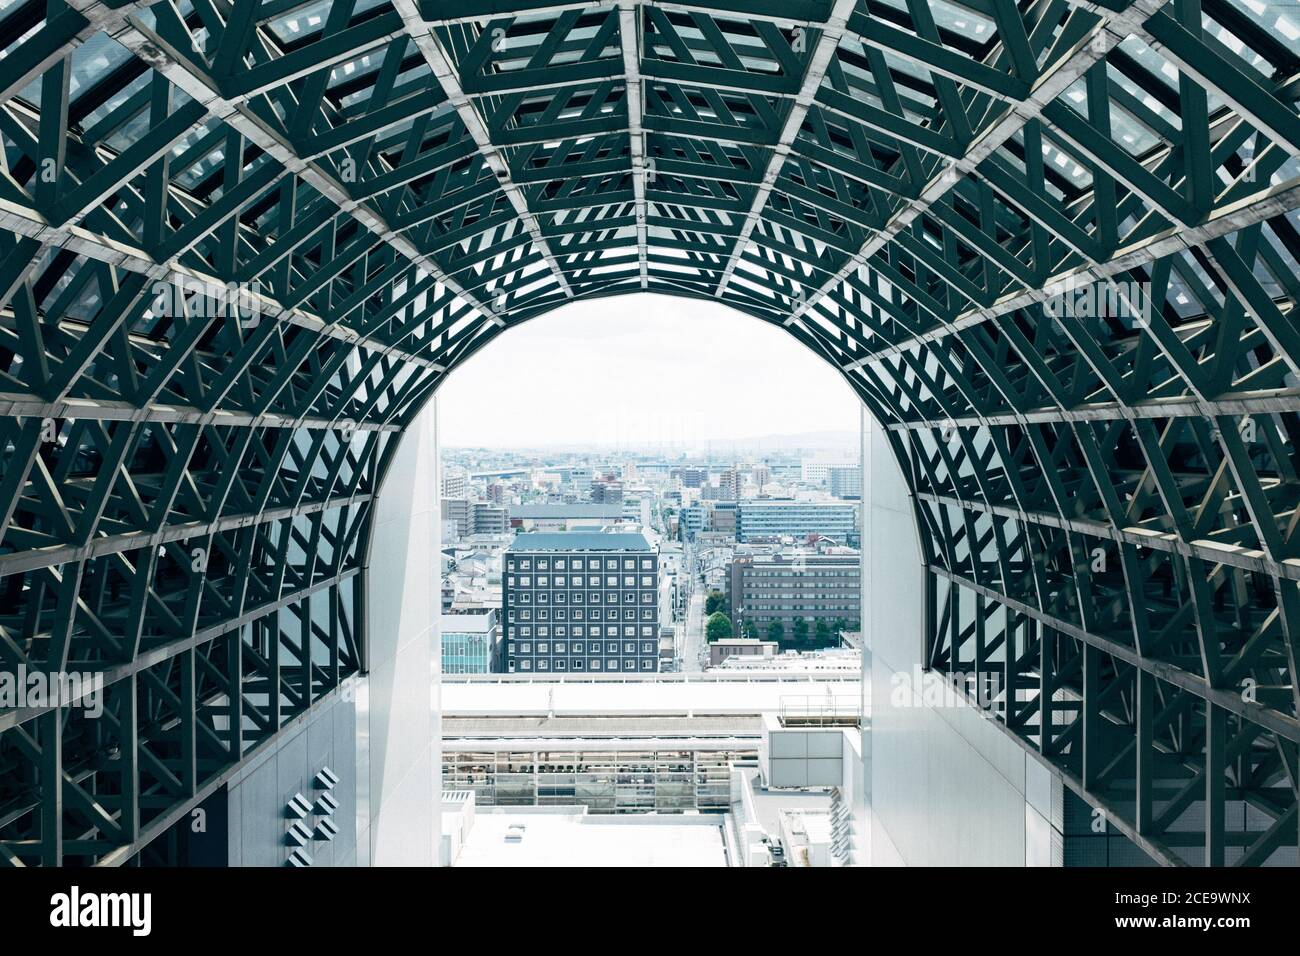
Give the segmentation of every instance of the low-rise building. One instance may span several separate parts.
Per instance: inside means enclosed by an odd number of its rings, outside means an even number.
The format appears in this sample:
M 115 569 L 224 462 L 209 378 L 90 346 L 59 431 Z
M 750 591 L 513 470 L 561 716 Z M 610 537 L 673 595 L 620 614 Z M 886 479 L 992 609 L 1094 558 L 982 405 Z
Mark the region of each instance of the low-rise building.
M 472 526 L 471 535 L 501 535 L 506 533 L 509 527 L 509 509 L 502 505 L 484 501 L 474 501 L 471 508 L 471 522 Z
M 500 612 L 503 602 L 501 582 L 491 583 L 485 578 L 474 578 L 469 580 L 453 579 L 450 600 L 444 604 L 444 610 L 450 613 L 493 611 Z
M 829 490 L 832 496 L 845 499 L 860 499 L 862 495 L 862 468 L 856 464 L 846 466 L 833 466 L 828 471 L 828 480 Z
M 820 537 L 829 538 L 843 545 L 856 545 L 858 538 L 858 505 L 841 501 L 807 501 L 788 499 L 746 499 L 740 502 L 737 510 L 736 537 L 739 542 L 772 541 L 787 537 L 800 541 Z
M 442 673 L 446 675 L 485 674 L 501 671 L 502 639 L 496 611 L 490 610 L 479 612 L 443 614 L 440 619 L 441 653 Z
M 445 533 L 454 529 L 454 541 L 471 534 L 471 503 L 467 498 L 459 497 L 455 498 L 445 497 L 441 500 L 441 516 L 443 527 Z
M 449 470 L 442 475 L 441 490 L 441 497 L 454 499 L 468 497 L 468 475 L 462 472 L 454 472 Z
M 802 460 L 800 471 L 800 478 L 806 483 L 825 486 L 829 483 L 830 473 L 833 468 L 853 467 L 856 463 L 846 459 L 814 458 Z
M 520 504 L 511 508 L 510 526 L 519 531 L 566 531 L 617 524 L 624 518 L 624 508 L 621 501 L 604 503 L 569 503 L 557 502 Z
M 778 653 L 779 647 L 777 642 L 746 638 L 728 638 L 709 643 L 709 654 L 710 666 L 715 667 L 732 658 L 760 659 L 773 657 Z
M 486 501 L 476 501 L 466 498 L 443 498 L 441 502 L 441 517 L 445 536 L 454 541 L 477 535 L 503 535 L 509 527 L 509 511 L 505 506 Z
M 444 679 L 442 687 L 442 781 L 456 795 L 444 800 L 444 831 L 463 847 L 458 865 L 488 861 L 477 854 L 518 851 L 539 836 L 537 824 L 553 813 L 572 814 L 586 826 L 605 826 L 602 852 L 619 863 L 639 860 L 617 843 L 617 826 L 665 826 L 658 838 L 675 851 L 685 837 L 670 828 L 678 823 L 719 830 L 713 852 L 733 866 L 778 865 L 850 865 L 863 863 L 860 836 L 867 825 L 861 740 L 862 693 L 859 673 L 817 674 L 789 671 L 754 680 L 751 675 L 712 670 L 704 674 L 469 675 Z M 829 814 L 832 825 L 829 861 L 822 828 L 792 819 L 783 827 L 785 813 Z M 547 863 L 572 863 L 583 851 L 552 846 L 546 838 Z M 476 834 L 484 820 L 500 824 L 484 834 Z M 473 820 L 460 819 L 472 804 Z
M 688 467 L 673 468 L 670 472 L 670 477 L 679 479 L 683 487 L 698 488 L 708 482 L 708 469 L 701 467 Z
M 855 549 L 839 548 L 808 554 L 798 549 L 786 548 L 774 553 L 738 553 L 731 562 L 726 591 L 736 627 L 752 621 L 759 637 L 767 637 L 773 622 L 781 624 L 782 639 L 787 642 L 793 640 L 796 620 L 805 621 L 810 637 L 816 637 L 817 621 L 823 621 L 830 633 L 857 628 L 861 615 L 861 556 Z

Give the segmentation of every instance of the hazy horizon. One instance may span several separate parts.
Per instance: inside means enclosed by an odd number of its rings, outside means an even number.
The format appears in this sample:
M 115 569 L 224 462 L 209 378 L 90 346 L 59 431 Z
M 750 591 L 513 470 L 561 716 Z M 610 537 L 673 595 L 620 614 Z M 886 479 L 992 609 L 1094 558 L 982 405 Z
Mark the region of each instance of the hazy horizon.
M 690 446 L 684 446 L 677 442 L 655 441 L 616 444 L 608 442 L 515 443 L 504 445 L 462 444 L 445 444 L 441 446 L 444 450 L 531 451 L 566 452 L 592 450 L 608 451 L 667 450 L 675 453 L 679 451 L 702 451 L 711 444 L 716 452 L 735 446 L 751 449 L 784 450 L 795 448 L 815 449 L 856 447 L 859 437 L 855 430 L 834 430 L 822 432 L 807 432 L 708 438 L 696 441 Z
M 507 330 L 453 372 L 439 391 L 440 443 L 445 447 L 505 449 L 565 446 L 604 446 L 740 444 L 773 437 L 834 432 L 856 432 L 860 416 L 858 398 L 830 365 L 790 338 L 782 329 L 715 303 L 656 295 L 639 294 L 577 303 Z

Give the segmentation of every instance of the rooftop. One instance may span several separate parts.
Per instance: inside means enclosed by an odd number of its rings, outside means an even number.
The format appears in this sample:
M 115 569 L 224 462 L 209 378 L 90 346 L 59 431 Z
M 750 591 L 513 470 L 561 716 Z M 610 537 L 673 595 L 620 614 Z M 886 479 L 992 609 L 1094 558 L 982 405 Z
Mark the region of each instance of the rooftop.
M 792 698 L 807 701 L 821 697 L 833 699 L 847 695 L 861 695 L 863 690 L 859 671 L 820 674 L 791 671 L 656 675 L 654 680 L 603 679 L 599 680 L 539 680 L 518 675 L 443 675 L 440 690 L 444 722 L 454 717 L 552 716 L 557 717 L 633 717 L 640 721 L 650 717 L 679 716 L 698 719 L 708 715 L 753 715 L 777 711 Z
M 740 771 L 749 790 L 752 809 L 760 826 L 769 834 L 778 834 L 780 829 L 780 818 L 783 811 L 800 810 L 818 811 L 831 809 L 831 798 L 829 792 L 820 790 L 771 789 L 764 786 L 757 767 L 741 767 Z
M 485 633 L 491 631 L 496 625 L 494 609 L 480 612 L 445 614 L 440 615 L 440 628 L 442 633 Z
M 785 498 L 765 498 L 763 499 L 744 499 L 739 502 L 740 510 L 757 508 L 796 507 L 823 508 L 831 507 L 852 509 L 859 507 L 857 502 L 838 499 L 828 499 L 809 500 Z
M 511 516 L 515 518 L 556 518 L 560 517 L 581 518 L 600 518 L 617 517 L 621 515 L 623 508 L 621 503 L 606 504 L 602 503 L 533 503 L 517 505 L 511 508 Z
M 443 716 L 442 733 L 445 744 L 447 739 L 554 738 L 616 738 L 622 740 L 665 736 L 683 739 L 693 737 L 760 737 L 763 729 L 762 717 L 758 714 L 681 716 L 667 715 L 587 716 L 583 715 L 551 716 L 517 714 L 488 716 Z
M 516 807 L 507 812 L 479 809 L 454 865 L 464 867 L 537 866 L 615 866 L 634 867 L 661 866 L 727 866 L 722 834 L 717 820 L 704 817 L 648 814 L 629 815 L 588 815 L 583 808 L 544 808 L 531 812 Z M 513 828 L 517 837 L 507 841 L 507 832 Z
M 859 549 L 841 546 L 832 546 L 820 551 L 811 551 L 789 547 L 776 551 L 753 552 L 736 555 L 735 561 L 760 569 L 779 566 L 783 567 L 798 562 L 817 565 L 856 566 L 860 559 L 861 554 Z
M 507 550 L 511 552 L 552 551 L 651 551 L 650 546 L 644 535 L 639 533 L 574 531 L 570 532 L 523 532 L 518 534 Z

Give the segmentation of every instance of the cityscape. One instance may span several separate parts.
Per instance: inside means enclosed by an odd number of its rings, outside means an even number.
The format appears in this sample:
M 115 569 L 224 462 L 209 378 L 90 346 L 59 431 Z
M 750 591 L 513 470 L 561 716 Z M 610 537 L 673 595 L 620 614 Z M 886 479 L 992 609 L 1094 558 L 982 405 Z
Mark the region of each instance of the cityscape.
M 745 657 L 781 658 L 811 655 L 821 651 L 855 651 L 860 625 L 860 511 L 862 472 L 856 448 L 775 452 L 759 460 L 732 461 L 658 451 L 559 451 L 549 454 L 445 448 L 439 501 L 442 527 L 442 661 L 444 674 L 587 671 L 688 672 L 743 665 Z
M 704 441 L 697 448 L 648 441 L 646 447 L 553 445 L 537 449 L 444 447 L 441 457 L 441 681 L 444 862 L 453 866 L 568 864 L 787 866 L 853 866 L 863 861 L 862 751 L 862 447 L 859 433 L 772 435 L 765 439 Z M 534 716 L 534 699 L 545 687 L 546 717 Z M 469 413 L 453 400 L 443 420 Z M 602 820 L 597 843 L 585 825 Z

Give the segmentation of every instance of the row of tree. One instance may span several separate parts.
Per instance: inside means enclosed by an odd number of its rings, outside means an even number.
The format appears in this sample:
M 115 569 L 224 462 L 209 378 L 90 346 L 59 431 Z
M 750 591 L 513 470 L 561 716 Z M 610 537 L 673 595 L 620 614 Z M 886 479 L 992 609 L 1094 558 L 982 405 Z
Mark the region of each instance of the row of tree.
M 706 639 L 710 643 L 731 638 L 734 634 L 732 621 L 728 614 L 729 609 L 724 594 L 717 590 L 711 590 L 705 595 L 706 633 Z
M 811 629 L 807 618 L 796 618 L 791 625 L 791 634 L 788 643 L 785 626 L 778 620 L 769 621 L 765 636 L 767 640 L 792 646 L 828 647 L 838 643 L 840 633 L 850 628 L 850 622 L 842 618 L 836 620 L 833 626 L 824 619 L 816 619 Z M 707 616 L 705 625 L 706 637 L 709 643 L 733 637 L 734 632 L 732 620 L 722 609 L 716 608 L 710 612 L 706 603 Z M 742 625 L 742 637 L 757 639 L 760 633 L 754 620 L 745 620 Z

